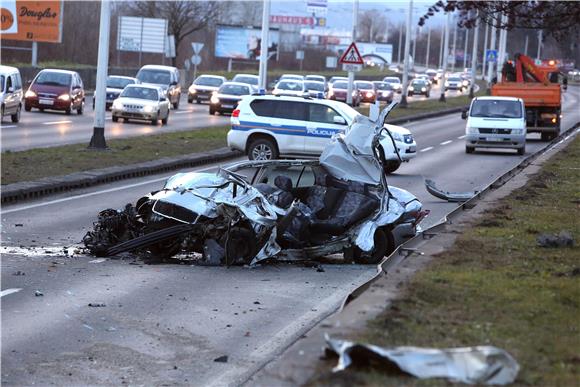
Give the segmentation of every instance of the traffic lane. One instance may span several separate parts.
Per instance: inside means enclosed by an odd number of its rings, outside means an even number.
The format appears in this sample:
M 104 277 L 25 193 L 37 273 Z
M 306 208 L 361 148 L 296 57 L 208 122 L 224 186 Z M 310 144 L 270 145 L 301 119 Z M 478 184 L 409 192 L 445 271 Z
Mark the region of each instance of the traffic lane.
M 72 114 L 68 115 L 61 112 L 46 110 L 42 112 L 35 110 L 31 112 L 23 112 L 21 116 L 21 122 L 17 124 L 10 124 L 3 122 L 0 135 L 2 146 L 2 151 L 10 150 L 15 151 L 37 148 L 89 142 L 93 132 L 94 120 L 94 111 L 87 108 L 83 115 Z M 168 125 L 153 125 L 144 121 L 135 121 L 112 123 L 110 111 L 106 113 L 105 130 L 105 139 L 122 138 L 159 133 L 183 131 L 229 124 L 229 116 L 210 116 L 208 104 L 187 104 L 187 96 L 182 96 L 179 110 L 171 110 Z

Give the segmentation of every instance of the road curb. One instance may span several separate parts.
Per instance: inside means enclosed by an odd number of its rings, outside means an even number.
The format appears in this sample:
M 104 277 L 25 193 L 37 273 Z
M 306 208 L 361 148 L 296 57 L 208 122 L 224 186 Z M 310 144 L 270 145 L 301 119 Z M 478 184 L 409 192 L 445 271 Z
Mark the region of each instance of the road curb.
M 2 187 L 2 191 L 0 195 L 2 204 L 37 198 L 47 195 L 116 181 L 161 173 L 183 168 L 189 168 L 226 160 L 241 156 L 241 152 L 231 150 L 224 147 L 201 153 L 190 154 L 172 158 L 166 158 L 125 166 L 117 166 L 106 168 L 75 173 L 63 176 L 49 177 L 34 181 L 10 184 Z
M 422 120 L 424 119 L 435 118 L 450 114 L 462 112 L 461 111 L 466 108 L 469 108 L 469 105 L 468 105 L 447 109 L 435 112 L 419 114 L 412 116 L 403 117 L 390 120 L 388 119 L 384 122 L 387 124 L 394 124 L 394 125 Z

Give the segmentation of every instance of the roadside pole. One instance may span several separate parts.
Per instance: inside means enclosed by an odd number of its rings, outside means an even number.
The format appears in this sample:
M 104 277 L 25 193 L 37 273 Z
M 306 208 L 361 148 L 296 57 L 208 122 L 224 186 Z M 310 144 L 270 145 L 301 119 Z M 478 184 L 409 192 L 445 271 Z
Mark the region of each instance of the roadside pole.
M 487 83 L 488 91 L 491 89 L 492 75 L 493 74 L 494 62 L 489 61 L 488 65 L 487 74 Z M 496 30 L 495 21 L 494 24 L 491 29 L 491 40 L 489 50 L 495 50 L 496 40 Z
M 448 13 L 445 23 L 444 34 L 444 46 L 442 71 L 441 86 L 441 92 L 439 100 L 441 102 L 446 102 L 445 91 L 445 85 L 447 77 L 446 72 L 447 72 L 449 44 L 449 25 L 451 17 L 450 13 Z
M 506 58 L 506 54 L 505 49 L 506 51 L 507 37 L 507 29 L 503 28 L 500 31 L 500 38 L 498 48 L 498 59 L 496 71 L 496 77 L 498 82 L 502 82 L 502 71 L 504 63 Z M 507 20 L 507 15 L 503 14 L 501 18 L 501 23 L 502 27 L 506 26 Z
M 425 63 L 426 71 L 429 67 L 429 63 L 430 49 L 430 41 L 431 29 L 429 28 L 428 27 L 427 45 L 426 54 L 426 58 Z
M 401 64 L 401 57 L 402 39 L 403 29 L 403 25 L 402 23 L 400 24 L 399 35 L 398 54 L 398 59 L 397 63 L 399 67 Z
M 543 36 L 543 30 L 540 30 L 538 34 L 538 46 L 536 59 L 538 60 L 540 59 L 541 51 Z
M 99 36 L 98 59 L 96 85 L 95 93 L 98 97 L 95 102 L 95 113 L 93 134 L 88 148 L 102 150 L 107 149 L 104 133 L 105 125 L 106 84 L 108 69 L 109 40 L 110 26 L 110 0 L 102 0 L 101 5 Z
M 466 68 L 467 66 L 467 53 L 468 47 L 469 33 L 469 29 L 466 28 L 465 35 L 465 40 L 463 56 L 464 57 L 463 64 L 463 68 Z
M 38 55 L 38 43 L 35 41 L 33 41 L 32 44 L 32 54 L 31 63 L 32 67 L 38 67 L 38 59 L 37 61 Z
M 444 42 L 445 28 L 443 28 L 441 33 L 440 40 L 440 46 L 439 59 L 438 68 L 442 68 L 443 58 L 443 54 L 444 48 L 443 50 L 444 44 Z
M 483 80 L 485 79 L 486 65 L 486 52 L 488 48 L 488 42 L 489 28 L 489 24 L 486 23 L 485 30 L 484 42 L 482 60 L 482 66 L 481 79 Z
M 348 78 L 347 97 L 346 101 L 348 105 L 353 105 L 353 100 L 352 96 L 354 87 L 354 71 L 348 71 Z M 358 22 L 358 0 L 353 1 L 353 18 L 352 35 L 352 39 L 353 43 L 356 43 L 356 30 Z
M 409 60 L 410 42 L 411 28 L 412 18 L 413 0 L 409 0 L 409 6 L 407 16 L 406 32 L 405 41 L 404 60 L 404 64 L 402 84 L 402 92 L 400 106 L 404 108 L 408 105 L 407 101 L 408 87 L 408 74 Z
M 454 27 L 453 32 L 453 37 L 452 54 L 453 62 L 452 60 L 453 66 L 453 72 L 455 71 L 456 61 L 456 52 L 457 32 L 457 23 L 454 17 L 453 19 L 453 23 Z
M 474 98 L 474 91 L 476 78 L 477 60 L 478 37 L 479 33 L 479 13 L 477 10 L 474 29 L 473 45 L 472 50 L 471 77 L 471 85 L 469 95 L 470 98 Z
M 259 85 L 260 93 L 263 89 L 265 93 L 267 86 L 267 67 L 269 40 L 269 29 L 270 7 L 270 0 L 263 0 L 262 30 L 261 31 L 260 57 L 259 70 Z
M 524 55 L 527 56 L 528 54 L 528 42 L 529 38 L 527 34 L 526 35 L 525 40 L 524 51 Z

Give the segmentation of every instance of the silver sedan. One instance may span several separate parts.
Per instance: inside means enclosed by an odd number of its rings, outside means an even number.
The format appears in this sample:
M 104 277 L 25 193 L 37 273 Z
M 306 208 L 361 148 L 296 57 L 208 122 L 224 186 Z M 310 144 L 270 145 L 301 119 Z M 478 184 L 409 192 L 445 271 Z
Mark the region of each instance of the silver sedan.
M 121 118 L 127 120 L 132 119 L 149 121 L 156 126 L 160 118 L 164 126 L 168 123 L 170 106 L 167 98 L 162 90 L 155 86 L 139 85 L 128 85 L 113 103 L 112 108 L 112 118 L 113 122 L 117 122 Z

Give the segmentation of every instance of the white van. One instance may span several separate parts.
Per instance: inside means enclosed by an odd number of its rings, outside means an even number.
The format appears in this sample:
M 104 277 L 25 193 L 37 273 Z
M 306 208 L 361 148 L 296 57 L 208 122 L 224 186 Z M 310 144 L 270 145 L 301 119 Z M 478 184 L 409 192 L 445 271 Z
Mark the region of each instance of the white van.
M 505 148 L 516 149 L 519 155 L 525 155 L 526 129 L 525 108 L 523 100 L 519 98 L 509 97 L 498 97 L 486 96 L 474 98 L 471 103 L 469 111 L 462 111 L 462 118 L 467 119 L 466 130 L 466 153 L 470 153 L 474 152 L 475 148 Z
M 0 121 L 3 120 L 4 116 L 10 115 L 12 122 L 17 123 L 20 119 L 20 115 L 22 107 L 23 93 L 22 79 L 18 69 L 13 67 L 0 65 Z

